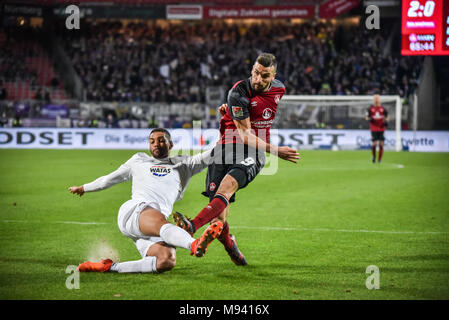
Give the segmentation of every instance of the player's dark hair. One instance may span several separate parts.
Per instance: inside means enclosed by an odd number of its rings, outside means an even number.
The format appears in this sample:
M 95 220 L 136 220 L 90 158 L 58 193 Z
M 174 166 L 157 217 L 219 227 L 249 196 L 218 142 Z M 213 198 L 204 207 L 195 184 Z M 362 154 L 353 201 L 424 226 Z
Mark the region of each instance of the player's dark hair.
M 151 138 L 151 135 L 155 132 L 160 132 L 164 133 L 165 137 L 166 136 L 170 143 L 172 142 L 171 136 L 169 132 L 169 131 L 164 128 L 156 128 L 154 129 L 150 132 L 149 138 L 150 136 Z
M 273 54 L 267 53 L 262 53 L 257 57 L 256 62 L 258 63 L 265 67 L 269 67 L 274 66 L 274 70 L 276 71 L 277 67 L 277 63 L 276 58 Z

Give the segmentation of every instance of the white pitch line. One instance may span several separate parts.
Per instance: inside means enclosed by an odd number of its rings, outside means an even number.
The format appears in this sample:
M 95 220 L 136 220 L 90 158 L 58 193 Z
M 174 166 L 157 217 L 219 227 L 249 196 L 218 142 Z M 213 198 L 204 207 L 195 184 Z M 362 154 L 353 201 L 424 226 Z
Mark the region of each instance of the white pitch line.
M 449 234 L 449 232 L 427 231 L 389 231 L 375 230 L 353 229 L 340 229 L 318 228 L 291 227 L 267 227 L 259 226 L 261 227 L 247 226 L 229 226 L 233 229 L 250 229 L 255 230 L 278 231 L 300 231 L 323 232 L 328 232 L 351 233 L 369 233 L 392 234 Z M 111 223 L 103 222 L 89 222 L 67 221 L 54 221 L 22 220 L 0 220 L 0 222 L 5 223 L 48 223 L 63 224 L 86 225 L 105 225 Z
M 239 229 L 253 229 L 257 230 L 278 231 L 301 231 L 324 232 L 330 232 L 353 233 L 370 233 L 393 234 L 449 234 L 449 232 L 443 232 L 421 231 L 423 232 L 417 231 L 418 232 L 410 231 L 385 231 L 379 230 L 347 229 L 339 229 L 317 228 L 303 228 L 281 227 L 261 227 L 239 226 L 230 226 L 230 228 Z
M 69 224 L 86 225 L 102 225 L 107 224 L 109 223 L 101 222 L 84 222 L 68 221 L 57 221 L 54 223 Z

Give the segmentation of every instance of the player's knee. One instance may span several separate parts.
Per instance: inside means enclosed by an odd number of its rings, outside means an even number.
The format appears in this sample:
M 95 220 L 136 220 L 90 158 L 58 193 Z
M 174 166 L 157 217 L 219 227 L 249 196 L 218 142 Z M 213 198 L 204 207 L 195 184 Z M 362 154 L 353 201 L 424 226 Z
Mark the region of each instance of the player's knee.
M 176 255 L 170 250 L 161 254 L 157 257 L 157 271 L 159 272 L 163 272 L 168 271 L 174 268 L 176 264 Z
M 239 184 L 237 180 L 232 176 L 228 174 L 222 181 L 220 184 L 219 188 L 217 191 L 217 193 L 228 194 L 233 194 L 238 190 L 239 186 Z
M 221 181 L 218 191 L 217 189 L 217 192 L 231 192 L 235 189 L 238 188 L 238 184 L 236 180 L 231 176 L 227 176 L 226 178 Z

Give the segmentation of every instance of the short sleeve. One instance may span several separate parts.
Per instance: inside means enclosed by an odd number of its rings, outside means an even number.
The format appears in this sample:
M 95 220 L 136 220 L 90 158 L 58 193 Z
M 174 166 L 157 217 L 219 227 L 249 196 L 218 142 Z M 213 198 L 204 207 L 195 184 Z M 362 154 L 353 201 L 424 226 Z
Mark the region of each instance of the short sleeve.
M 228 96 L 227 102 L 229 111 L 231 115 L 234 120 L 242 120 L 247 118 L 250 116 L 249 107 L 250 103 L 248 97 L 245 96 L 243 92 L 240 92 L 237 86 L 229 91 Z

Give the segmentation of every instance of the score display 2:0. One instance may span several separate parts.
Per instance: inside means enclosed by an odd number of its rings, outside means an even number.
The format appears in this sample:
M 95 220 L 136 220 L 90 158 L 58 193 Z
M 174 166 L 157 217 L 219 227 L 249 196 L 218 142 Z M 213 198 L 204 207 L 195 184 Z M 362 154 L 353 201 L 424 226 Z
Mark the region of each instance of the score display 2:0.
M 420 6 L 420 2 L 418 1 L 411 1 L 410 4 L 410 8 L 409 8 L 407 13 L 408 17 L 416 17 L 424 15 L 426 17 L 430 17 L 433 15 L 435 7 L 435 2 L 431 0 L 425 2 L 424 6 Z

